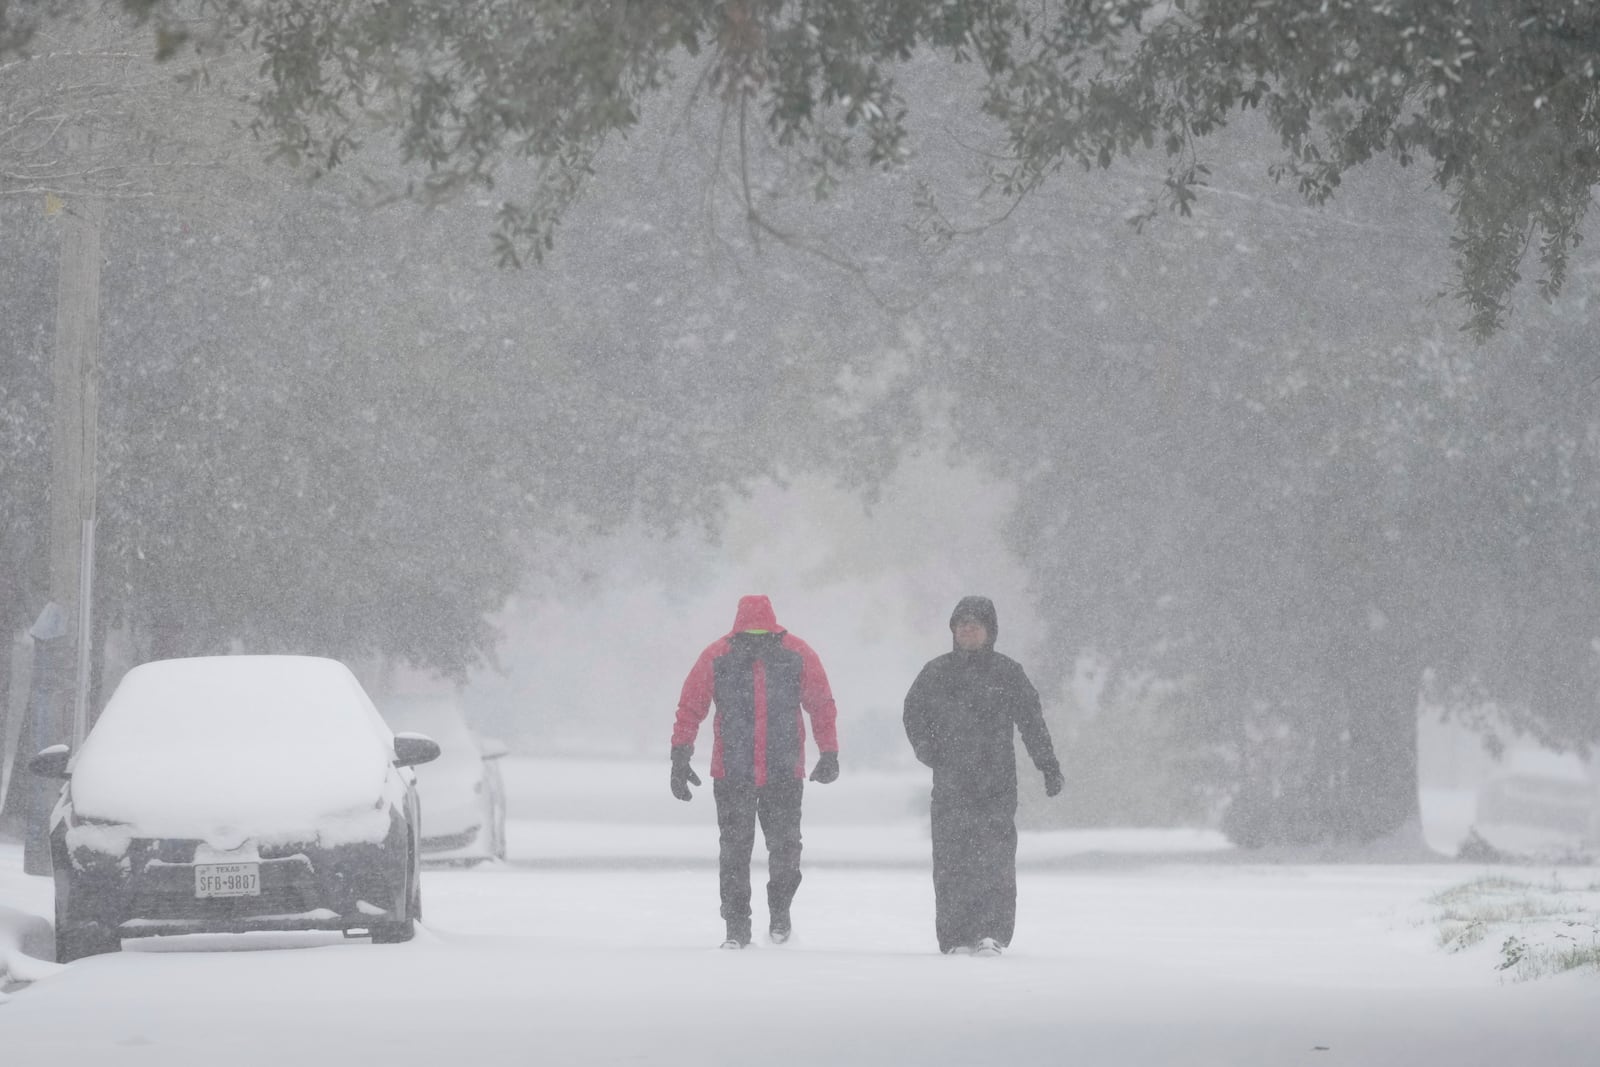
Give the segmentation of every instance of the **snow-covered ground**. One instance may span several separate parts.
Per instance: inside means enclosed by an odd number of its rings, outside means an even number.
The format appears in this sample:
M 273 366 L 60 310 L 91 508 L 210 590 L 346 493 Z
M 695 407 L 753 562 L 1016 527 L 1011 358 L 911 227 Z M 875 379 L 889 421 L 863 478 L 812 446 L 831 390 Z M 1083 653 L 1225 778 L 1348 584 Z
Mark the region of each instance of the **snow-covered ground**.
M 1507 938 L 1587 916 L 1591 945 L 1600 904 L 1600 869 L 1529 870 L 1446 863 L 1359 865 L 1248 862 L 1205 833 L 1023 834 L 1018 936 L 1002 960 L 939 957 L 932 946 L 932 902 L 915 775 L 873 774 L 807 791 L 807 877 L 796 903 L 794 943 L 737 953 L 717 951 L 714 818 L 708 789 L 684 806 L 666 796 L 665 768 L 511 761 L 507 767 L 512 807 L 511 864 L 425 874 L 425 924 L 414 943 L 386 947 L 319 934 L 131 940 L 124 952 L 56 968 L 36 963 L 0 1008 L 0 1063 L 33 1065 L 318 1064 L 740 1063 L 1226 1065 L 1586 1065 L 1600 1057 L 1600 975 L 1592 966 L 1520 982 L 1536 972 L 1508 967 Z M 20 847 L 0 842 L 0 952 L 50 914 L 50 880 L 21 875 Z

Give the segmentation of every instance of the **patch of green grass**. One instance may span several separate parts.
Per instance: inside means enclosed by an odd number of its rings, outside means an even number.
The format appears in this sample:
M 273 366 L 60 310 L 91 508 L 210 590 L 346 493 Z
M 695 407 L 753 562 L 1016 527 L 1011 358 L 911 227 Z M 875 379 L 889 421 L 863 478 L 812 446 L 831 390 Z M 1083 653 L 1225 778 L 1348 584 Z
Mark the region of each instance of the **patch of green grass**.
M 1429 898 L 1428 903 L 1440 906 L 1448 906 L 1477 899 L 1485 894 L 1500 891 L 1525 891 L 1532 888 L 1527 882 L 1502 876 L 1485 876 L 1439 892 Z
M 1440 947 L 1450 951 L 1460 951 L 1480 943 L 1488 932 L 1488 925 L 1480 922 L 1441 920 L 1436 942 Z
M 1506 893 L 1517 892 L 1521 894 L 1497 899 L 1480 896 L 1475 898 L 1456 897 L 1456 902 L 1443 908 L 1435 917 L 1439 925 L 1438 944 L 1452 951 L 1459 951 L 1479 943 L 1493 928 L 1510 924 L 1521 924 L 1567 914 L 1572 906 L 1566 902 L 1538 895 L 1527 885 L 1509 884 L 1496 888 Z
M 1585 932 L 1556 934 L 1549 943 L 1533 943 L 1516 936 L 1508 937 L 1500 950 L 1502 960 L 1497 969 L 1510 972 L 1515 980 L 1524 981 L 1580 969 L 1592 969 L 1600 973 L 1600 927 L 1590 924 Z M 1569 921 L 1566 925 L 1577 928 L 1585 924 Z
M 1557 972 L 1586 968 L 1593 969 L 1600 973 L 1600 942 L 1587 946 L 1575 946 L 1555 954 L 1553 963 Z
M 1600 916 L 1585 907 L 1595 905 L 1596 888 L 1563 886 L 1557 877 L 1545 886 L 1501 876 L 1487 876 L 1435 894 L 1428 902 L 1437 908 L 1438 945 L 1448 951 L 1459 952 L 1475 946 L 1493 934 L 1505 933 L 1496 967 L 1520 981 L 1578 969 L 1600 969 Z

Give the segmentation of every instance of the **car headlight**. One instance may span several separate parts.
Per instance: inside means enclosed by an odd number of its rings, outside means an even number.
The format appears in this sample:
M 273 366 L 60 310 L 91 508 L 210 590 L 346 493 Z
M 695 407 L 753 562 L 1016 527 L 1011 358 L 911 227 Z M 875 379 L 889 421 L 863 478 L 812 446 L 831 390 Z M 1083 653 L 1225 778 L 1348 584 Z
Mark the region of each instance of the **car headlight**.
M 90 816 L 83 816 L 69 811 L 64 824 L 65 828 L 64 841 L 68 851 L 75 854 L 82 851 L 109 857 L 125 857 L 135 835 L 131 825 L 113 820 Z
M 331 848 L 353 844 L 371 844 L 380 843 L 388 837 L 391 826 L 391 813 L 387 804 L 381 801 L 375 806 L 364 805 L 320 818 L 317 823 L 317 843 L 324 848 Z

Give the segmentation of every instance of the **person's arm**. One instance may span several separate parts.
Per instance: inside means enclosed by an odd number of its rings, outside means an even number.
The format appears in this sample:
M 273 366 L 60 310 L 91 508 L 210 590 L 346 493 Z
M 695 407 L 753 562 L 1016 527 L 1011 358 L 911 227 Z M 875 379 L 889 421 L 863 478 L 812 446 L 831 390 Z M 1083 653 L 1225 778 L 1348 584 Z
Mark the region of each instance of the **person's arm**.
M 706 649 L 697 660 L 683 684 L 677 709 L 671 740 L 672 747 L 692 746 L 697 736 L 699 727 L 709 712 L 714 691 L 714 660 L 718 647 L 715 643 Z
M 903 721 L 906 734 L 916 758 L 925 765 L 932 767 L 934 758 L 931 713 L 932 663 L 925 666 L 913 683 L 904 700 Z
M 804 641 L 791 634 L 784 634 L 784 646 L 800 653 L 802 666 L 800 699 L 802 707 L 812 722 L 812 733 L 819 750 L 818 759 L 808 779 L 821 784 L 830 784 L 838 779 L 839 768 L 836 706 L 826 674 L 819 657 Z
M 1021 667 L 1013 662 L 1010 667 L 1007 685 L 1011 714 L 1020 734 L 1029 757 L 1045 779 L 1047 795 L 1053 796 L 1060 792 L 1063 782 L 1061 770 L 1043 714 L 1039 694 Z
M 682 802 L 693 799 L 689 785 L 701 785 L 701 780 L 691 767 L 695 739 L 700 725 L 709 712 L 714 692 L 714 660 L 720 644 L 713 644 L 702 653 L 691 670 L 683 686 L 672 732 L 670 785 L 673 796 Z
M 837 730 L 837 709 L 828 678 L 819 657 L 805 642 L 788 634 L 787 639 L 800 654 L 802 663 L 800 703 L 811 720 L 813 737 L 821 753 L 837 753 L 839 749 Z

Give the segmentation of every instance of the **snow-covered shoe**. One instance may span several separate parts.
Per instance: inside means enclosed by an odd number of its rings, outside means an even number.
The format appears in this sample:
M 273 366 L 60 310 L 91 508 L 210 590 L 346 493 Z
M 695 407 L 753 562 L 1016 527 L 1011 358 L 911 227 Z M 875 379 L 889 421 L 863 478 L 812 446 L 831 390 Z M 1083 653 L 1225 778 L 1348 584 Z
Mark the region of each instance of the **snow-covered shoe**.
M 772 944 L 779 945 L 786 943 L 792 935 L 792 926 L 790 916 L 786 913 L 779 913 L 772 916 L 769 926 L 769 939 Z
M 980 939 L 977 945 L 971 951 L 972 955 L 982 957 L 999 957 L 1003 951 L 1003 947 L 993 937 L 985 937 Z
M 751 940 L 751 931 L 749 921 L 730 920 L 727 924 L 726 937 L 720 947 L 724 949 L 742 949 L 748 946 Z

